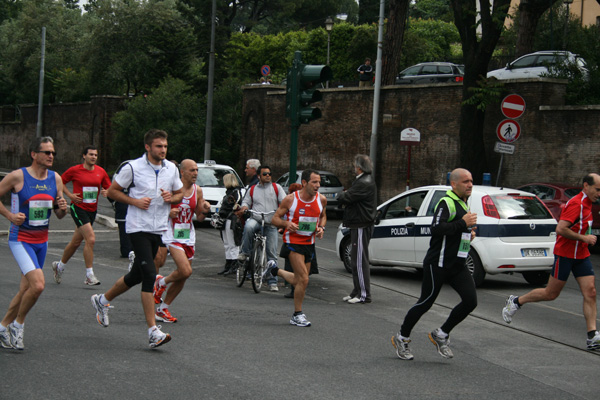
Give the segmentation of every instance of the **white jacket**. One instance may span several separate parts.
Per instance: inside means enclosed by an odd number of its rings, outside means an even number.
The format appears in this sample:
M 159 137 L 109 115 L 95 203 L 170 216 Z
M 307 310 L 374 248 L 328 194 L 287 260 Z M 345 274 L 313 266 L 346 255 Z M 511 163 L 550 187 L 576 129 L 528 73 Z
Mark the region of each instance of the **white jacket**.
M 170 203 L 165 203 L 161 195 L 161 189 L 172 192 L 183 188 L 177 167 L 171 162 L 163 159 L 161 169 L 156 173 L 155 168 L 149 163 L 146 152 L 142 157 L 131 161 L 120 169 L 113 179 L 123 188 L 129 188 L 128 196 L 138 199 L 148 197 L 152 199 L 149 207 L 146 211 L 129 204 L 126 219 L 126 233 L 145 232 L 159 234 L 167 230 L 168 219 L 170 210 Z

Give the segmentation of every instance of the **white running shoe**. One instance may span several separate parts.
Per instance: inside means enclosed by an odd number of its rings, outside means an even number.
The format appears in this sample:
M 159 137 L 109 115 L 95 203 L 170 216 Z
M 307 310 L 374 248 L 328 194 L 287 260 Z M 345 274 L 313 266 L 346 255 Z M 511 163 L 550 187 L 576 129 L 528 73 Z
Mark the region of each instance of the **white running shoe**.
M 4 331 L 0 332 L 0 347 L 8 349 L 12 349 L 13 347 L 11 343 L 10 335 L 9 330 L 7 327 Z
M 96 278 L 94 274 L 90 275 L 92 276 L 86 276 L 86 278 L 84 282 L 85 285 L 93 286 L 98 285 L 100 285 L 100 281 Z
M 290 324 L 295 325 L 301 327 L 306 327 L 311 326 L 311 324 L 306 318 L 305 314 L 301 314 L 297 315 L 293 315 L 290 321 Z
M 149 334 L 149 344 L 150 348 L 155 348 L 160 346 L 170 341 L 172 337 L 167 333 L 163 333 L 160 329 L 163 327 L 159 325 Z
M 269 291 L 274 292 L 278 292 L 279 290 L 278 285 L 275 283 L 269 285 Z
M 587 349 L 590 350 L 595 350 L 600 349 L 600 332 L 596 331 L 595 336 L 591 339 L 587 339 Z
M 58 284 L 60 284 L 62 279 L 62 275 L 64 271 L 62 271 L 58 268 L 59 264 L 59 261 L 54 261 L 53 263 L 52 261 L 52 266 L 54 281 Z
M 100 295 L 94 294 L 91 298 L 92 305 L 96 311 L 97 322 L 104 327 L 108 327 L 109 323 L 108 312 L 109 308 L 113 308 L 109 305 L 105 306 L 100 302 Z
M 453 358 L 453 353 L 449 346 L 450 341 L 448 337 L 444 338 L 438 334 L 438 330 L 433 330 L 428 336 L 430 340 L 436 347 L 438 352 L 442 357 L 447 358 Z
M 514 301 L 514 299 L 518 297 L 517 296 L 511 295 L 506 299 L 506 304 L 502 311 L 502 315 L 505 322 L 510 324 L 512 322 L 512 318 L 516 312 L 519 308 L 519 307 Z
M 24 348 L 23 336 L 24 334 L 24 328 L 16 328 L 12 322 L 8 327 L 7 331 L 8 330 L 10 335 L 10 339 L 12 347 L 18 350 L 23 350 Z
M 411 341 L 410 339 L 402 339 L 398 333 L 391 338 L 392 344 L 396 349 L 397 356 L 401 359 L 406 360 L 413 360 L 414 357 L 409 348 L 408 345 Z

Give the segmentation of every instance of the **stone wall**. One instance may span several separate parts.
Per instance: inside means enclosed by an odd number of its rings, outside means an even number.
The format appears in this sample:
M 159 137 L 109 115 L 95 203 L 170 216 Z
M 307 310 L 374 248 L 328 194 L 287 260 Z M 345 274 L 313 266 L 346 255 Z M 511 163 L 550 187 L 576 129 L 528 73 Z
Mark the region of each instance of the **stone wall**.
M 377 143 L 377 179 L 381 201 L 404 190 L 407 185 L 408 159 L 410 151 L 410 187 L 432 184 L 444 183 L 447 172 L 459 166 L 459 131 L 462 84 L 439 85 L 389 86 L 382 88 Z M 526 101 L 526 111 L 518 121 L 521 126 L 521 137 L 515 142 L 516 150 L 514 155 L 504 155 L 498 185 L 512 187 L 533 181 L 545 181 L 578 183 L 586 171 L 600 171 L 600 106 L 574 107 L 564 105 L 565 82 L 551 79 L 533 79 L 506 83 L 506 94 L 519 93 Z M 373 88 L 338 88 L 322 90 L 323 100 L 319 105 L 324 117 L 299 128 L 297 169 L 312 168 L 332 171 L 348 188 L 354 177 L 352 159 L 356 153 L 370 153 L 373 94 Z M 275 179 L 289 169 L 290 138 L 290 122 L 284 117 L 285 99 L 285 87 L 257 85 L 244 87 L 242 164 L 246 158 L 259 158 L 263 163 L 272 166 Z M 501 156 L 492 150 L 497 141 L 496 130 L 498 123 L 504 119 L 499 102 L 489 106 L 486 115 L 484 139 L 492 183 L 496 181 Z M 409 126 L 422 132 L 420 145 L 411 147 L 400 144 L 400 131 Z

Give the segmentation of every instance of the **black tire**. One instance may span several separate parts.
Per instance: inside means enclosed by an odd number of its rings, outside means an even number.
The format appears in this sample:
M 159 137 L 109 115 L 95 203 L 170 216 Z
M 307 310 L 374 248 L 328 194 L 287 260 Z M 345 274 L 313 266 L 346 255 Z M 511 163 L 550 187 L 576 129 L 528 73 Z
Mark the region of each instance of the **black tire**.
M 530 284 L 534 286 L 545 286 L 548 282 L 549 277 L 550 273 L 546 271 L 528 271 L 522 273 L 525 280 Z
M 255 293 L 260 293 L 262 287 L 263 281 L 263 275 L 266 268 L 266 253 L 263 242 L 258 241 L 256 246 L 253 252 L 252 263 L 253 268 L 252 279 L 252 286 Z
M 236 277 L 237 287 L 241 287 L 243 284 L 246 278 L 247 272 L 247 268 L 245 268 L 244 263 L 237 261 L 237 266 Z
M 480 259 L 477 253 L 472 249 L 471 249 L 466 259 L 466 265 L 470 272 L 472 276 L 476 287 L 480 287 L 483 283 L 485 279 L 486 273 L 483 267 Z
M 351 240 L 350 235 L 347 235 L 347 236 L 343 238 L 340 244 L 340 252 L 343 263 L 345 268 L 347 272 L 352 273 L 351 258 Z

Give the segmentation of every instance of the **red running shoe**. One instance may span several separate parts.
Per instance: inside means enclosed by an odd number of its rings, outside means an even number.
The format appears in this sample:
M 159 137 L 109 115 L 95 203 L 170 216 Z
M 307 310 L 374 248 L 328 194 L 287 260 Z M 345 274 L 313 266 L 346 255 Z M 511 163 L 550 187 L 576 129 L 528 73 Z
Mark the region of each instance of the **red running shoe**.
M 162 296 L 164 292 L 166 289 L 166 285 L 160 285 L 159 282 L 163 277 L 162 275 L 157 275 L 156 278 L 154 286 L 154 298 L 155 304 L 161 304 L 162 302 Z
M 156 321 L 168 323 L 175 323 L 177 322 L 177 318 L 173 317 L 170 312 L 168 308 L 164 308 L 166 309 L 156 311 L 155 316 Z

